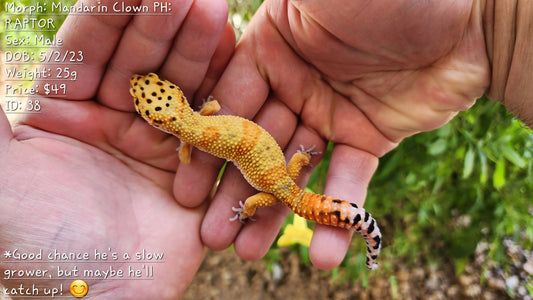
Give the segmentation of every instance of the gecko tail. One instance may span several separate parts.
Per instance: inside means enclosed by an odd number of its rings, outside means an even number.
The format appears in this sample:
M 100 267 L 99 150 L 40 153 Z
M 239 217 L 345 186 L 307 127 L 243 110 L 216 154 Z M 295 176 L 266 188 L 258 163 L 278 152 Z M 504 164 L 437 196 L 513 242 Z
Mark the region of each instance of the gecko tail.
M 378 267 L 377 258 L 381 250 L 382 236 L 379 228 L 375 220 L 370 213 L 366 212 L 363 208 L 358 208 L 355 204 L 349 203 L 352 205 L 355 215 L 354 219 L 352 220 L 351 224 L 354 224 L 353 229 L 357 232 L 362 235 L 365 240 L 367 246 L 366 263 L 366 267 L 370 270 L 374 270 Z
M 367 246 L 366 261 L 366 266 L 370 271 L 375 269 L 379 266 L 376 261 L 381 250 L 382 236 L 376 221 L 365 209 L 359 207 L 355 204 L 348 201 L 308 192 L 305 192 L 301 200 L 301 204 L 305 204 L 306 209 L 298 212 L 299 215 L 305 218 L 316 222 L 322 224 L 334 226 L 356 231 L 364 238 Z

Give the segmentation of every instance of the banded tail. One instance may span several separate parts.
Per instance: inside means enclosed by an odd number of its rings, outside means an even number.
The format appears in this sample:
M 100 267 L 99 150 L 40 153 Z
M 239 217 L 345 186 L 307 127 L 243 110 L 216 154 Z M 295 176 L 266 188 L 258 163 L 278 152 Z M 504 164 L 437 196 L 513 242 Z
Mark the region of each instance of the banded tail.
M 352 229 L 362 235 L 366 242 L 367 247 L 366 264 L 368 269 L 373 270 L 378 267 L 376 260 L 381 249 L 382 236 L 375 220 L 371 215 L 362 208 L 360 208 L 355 204 L 347 201 L 312 193 L 303 190 L 298 200 L 291 204 L 291 209 L 299 215 L 309 220 L 322 224 L 334 226 L 347 229 Z

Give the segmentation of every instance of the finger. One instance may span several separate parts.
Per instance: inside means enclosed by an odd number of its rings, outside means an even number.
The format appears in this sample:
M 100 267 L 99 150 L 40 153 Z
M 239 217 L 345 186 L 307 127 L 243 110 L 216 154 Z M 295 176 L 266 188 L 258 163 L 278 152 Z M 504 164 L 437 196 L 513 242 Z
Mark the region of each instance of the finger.
M 336 197 L 355 203 L 361 208 L 364 203 L 368 185 L 378 165 L 378 158 L 373 154 L 341 144 L 337 144 L 333 149 L 329 168 L 327 178 L 325 194 L 329 196 Z M 317 268 L 327 270 L 337 267 L 341 263 L 345 256 L 348 249 L 353 231 L 322 225 L 317 225 L 315 228 L 309 251 L 310 258 L 312 262 Z
M 53 82 L 58 84 L 67 83 L 67 90 L 66 95 L 68 99 L 90 99 L 95 95 L 101 80 L 102 74 L 120 39 L 123 30 L 133 16 L 128 15 L 103 14 L 94 13 L 96 14 L 73 15 L 68 16 L 56 35 L 57 39 L 62 39 L 62 48 L 54 49 L 54 52 L 49 52 L 44 62 L 48 69 L 55 71 L 59 68 L 63 68 L 64 64 L 58 64 L 54 62 L 57 54 L 61 57 L 66 54 L 69 63 L 73 63 L 69 60 L 74 58 L 75 70 L 79 75 L 77 80 L 62 80 Z M 111 0 L 89 0 L 87 1 L 78 1 L 75 6 L 78 7 L 82 4 L 86 6 L 111 7 L 115 2 Z M 141 1 L 135 0 L 126 0 L 125 5 L 137 5 Z M 37 81 L 36 86 L 42 86 L 43 81 Z M 44 89 L 38 88 L 39 93 L 44 93 Z M 47 63 L 48 57 L 53 62 Z
M 227 35 L 226 29 L 228 10 L 226 1 L 214 0 L 196 0 L 190 10 L 169 52 L 164 64 L 161 68 L 161 74 L 169 80 L 178 84 L 190 102 L 194 99 L 194 95 L 204 80 L 212 61 L 217 59 L 222 61 L 225 65 L 235 45 L 235 39 Z M 192 107 L 196 109 L 201 102 Z
M 224 250 L 232 244 L 240 230 L 242 225 L 239 221 L 231 221 L 229 220 L 236 215 L 231 207 L 239 207 L 239 201 L 243 202 L 250 196 L 258 192 L 250 186 L 243 177 L 239 170 L 231 164 L 227 164 L 223 178 L 220 183 L 216 194 L 209 206 L 200 229 L 202 241 L 207 247 L 213 250 Z M 259 217 L 253 217 L 259 221 L 265 219 L 262 215 L 258 214 Z M 247 222 L 251 224 L 256 222 Z M 233 188 L 237 186 L 240 188 Z
M 224 162 L 223 160 L 213 156 L 194 147 L 193 146 L 191 160 L 189 164 L 180 163 L 177 168 L 174 183 L 173 192 L 177 202 L 186 207 L 196 207 L 206 200 L 214 185 L 218 175 L 218 173 Z
M 2 147 L 7 144 L 12 137 L 13 137 L 12 129 L 6 114 L 4 113 L 3 108 L 4 107 L 0 106 L 0 147 Z
M 180 164 L 176 172 L 176 176 L 174 186 L 174 193 L 178 202 L 187 207 L 194 207 L 205 200 L 218 175 L 218 173 L 223 163 L 223 160 L 216 158 L 209 154 L 196 150 L 192 154 L 193 158 L 190 164 Z M 216 82 L 221 75 L 227 64 L 234 49 L 235 36 L 232 27 L 227 25 L 224 30 L 221 40 L 214 53 L 202 84 L 197 94 L 201 97 L 207 98 Z M 202 173 L 197 171 L 202 169 Z
M 207 99 L 211 94 L 213 90 L 227 66 L 235 48 L 235 35 L 233 27 L 228 22 L 221 37 L 221 41 L 214 53 L 207 71 L 203 82 L 198 90 L 197 90 L 195 95 L 196 103 L 200 100 Z
M 184 0 L 176 0 L 169 3 L 172 10 L 170 15 L 136 15 L 126 29 L 122 38 L 107 69 L 99 94 L 99 101 L 105 105 L 116 109 L 133 111 L 133 107 L 129 101 L 123 101 L 129 98 L 129 79 L 133 73 L 146 73 L 158 70 L 163 65 L 161 75 L 179 85 L 183 88 L 183 83 L 172 76 L 176 73 L 189 74 L 195 74 L 196 85 L 199 85 L 218 42 L 227 18 L 223 11 L 217 11 L 217 7 L 226 7 L 225 1 L 213 0 L 196 1 Z M 183 41 L 183 45 L 179 45 L 184 49 L 197 48 L 200 40 L 206 47 L 201 58 L 201 66 L 198 70 L 199 65 L 191 66 L 186 59 L 182 61 L 173 61 L 175 51 L 171 50 L 173 43 Z M 191 43 L 189 36 L 202 33 L 196 43 Z M 214 8 L 212 13 L 205 10 L 206 2 L 210 3 Z M 153 0 L 146 0 L 143 4 L 153 6 Z M 198 49 L 189 49 L 193 51 Z

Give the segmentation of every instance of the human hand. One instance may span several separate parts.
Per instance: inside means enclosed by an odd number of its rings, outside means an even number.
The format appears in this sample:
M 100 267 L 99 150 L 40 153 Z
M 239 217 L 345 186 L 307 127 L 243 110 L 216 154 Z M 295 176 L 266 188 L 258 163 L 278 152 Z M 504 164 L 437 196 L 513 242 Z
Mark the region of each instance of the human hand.
M 178 160 L 177 149 L 179 141 L 149 126 L 136 114 L 129 92 L 129 78 L 134 73 L 158 70 L 164 76 L 179 83 L 190 99 L 206 97 L 234 50 L 234 32 L 227 24 L 226 1 L 173 1 L 173 16 L 147 16 L 101 15 L 68 17 L 57 36 L 64 41 L 59 51 L 80 50 L 83 54 L 83 64 L 72 67 L 78 72 L 78 81 L 67 81 L 66 98 L 39 98 L 42 113 L 30 115 L 12 132 L 4 114 L 0 114 L 0 152 L 2 164 L 0 171 L 0 254 L 17 249 L 19 253 L 36 250 L 87 253 L 116 251 L 120 255 L 127 251 L 132 256 L 143 249 L 164 254 L 164 263 L 154 264 L 154 280 L 89 280 L 89 297 L 99 297 L 103 299 L 175 299 L 182 293 L 192 279 L 206 252 L 200 239 L 199 228 L 207 206 L 184 208 L 175 201 L 171 190 Z M 49 275 L 57 265 L 44 260 L 30 264 L 0 263 L 2 274 L 9 269 L 50 269 Z M 103 270 L 111 266 L 127 271 L 128 261 L 116 262 L 84 264 L 86 268 Z M 10 288 L 28 284 L 27 280 L 6 279 L 3 275 L 1 285 Z M 40 280 L 37 286 L 58 286 L 58 280 Z M 74 264 L 59 264 L 63 269 L 72 268 Z M 102 0 L 102 5 L 112 6 L 112 2 Z M 142 265 L 130 264 L 137 270 Z M 1 261 L 10 260 L 2 256 Z
M 362 206 L 365 198 L 367 186 L 378 164 L 378 158 L 392 149 L 404 138 L 418 132 L 432 130 L 446 123 L 459 111 L 469 108 L 489 85 L 489 65 L 485 50 L 480 7 L 478 3 L 398 1 L 394 2 L 322 1 L 266 1 L 253 18 L 241 40 L 233 57 L 213 93 L 221 104 L 223 113 L 243 116 L 254 120 L 268 130 L 280 144 L 289 158 L 302 144 L 306 147 L 317 145 L 316 151 L 324 151 L 327 140 L 335 143 L 324 194 L 348 200 Z M 289 210 L 279 205 L 258 210 L 257 221 L 244 226 L 226 221 L 234 215 L 230 208 L 254 193 L 235 168 L 229 166 L 209 207 L 201 228 L 202 241 L 211 249 L 224 249 L 234 242 L 235 251 L 242 258 L 252 260 L 261 258 L 271 245 Z M 179 165 L 174 188 L 178 202 L 193 207 L 202 203 L 219 170 L 209 155 L 196 151 L 193 155 L 193 165 Z M 323 269 L 330 269 L 339 265 L 345 255 L 352 233 L 345 230 L 317 225 L 310 248 L 310 256 L 314 265 Z

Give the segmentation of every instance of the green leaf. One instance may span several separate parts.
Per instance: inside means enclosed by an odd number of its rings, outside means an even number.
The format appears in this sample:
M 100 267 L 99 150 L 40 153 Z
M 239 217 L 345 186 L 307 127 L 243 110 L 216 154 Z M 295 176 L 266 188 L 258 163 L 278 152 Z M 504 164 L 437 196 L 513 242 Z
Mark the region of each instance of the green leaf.
M 447 148 L 447 142 L 446 140 L 441 138 L 429 145 L 428 151 L 430 155 L 437 155 L 443 153 Z
M 395 276 L 390 276 L 389 279 L 390 288 L 390 292 L 392 297 L 392 299 L 397 299 L 399 296 L 399 289 L 397 279 Z
M 494 188 L 498 189 L 498 190 L 505 185 L 506 180 L 505 175 L 505 160 L 501 157 L 496 163 L 495 169 L 493 175 L 493 184 Z
M 480 161 L 481 168 L 480 171 L 480 183 L 483 185 L 485 185 L 488 179 L 488 170 L 487 157 L 485 153 L 479 150 L 478 153 L 478 154 Z
M 507 159 L 512 163 L 520 168 L 524 168 L 526 164 L 523 158 L 512 148 L 506 145 L 501 145 L 501 150 L 503 154 L 503 156 Z
M 533 283 L 529 282 L 531 283 L 528 283 L 526 286 L 527 291 L 528 289 L 529 295 L 533 295 Z
M 462 258 L 458 258 L 454 259 L 455 271 L 456 275 L 461 275 L 465 271 L 467 263 L 469 262 L 469 257 L 460 257 Z
M 471 175 L 474 168 L 474 163 L 475 153 L 473 149 L 473 147 L 469 147 L 466 153 L 464 161 L 463 172 L 463 179 L 465 179 L 469 177 Z

